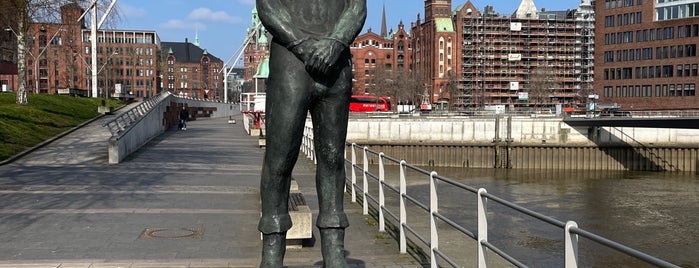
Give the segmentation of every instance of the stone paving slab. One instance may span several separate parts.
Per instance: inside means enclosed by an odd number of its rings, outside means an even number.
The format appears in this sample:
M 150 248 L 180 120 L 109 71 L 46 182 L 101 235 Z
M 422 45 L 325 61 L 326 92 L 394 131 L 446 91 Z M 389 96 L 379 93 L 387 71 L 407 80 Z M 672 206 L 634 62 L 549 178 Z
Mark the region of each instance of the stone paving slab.
M 263 150 L 257 146 L 257 137 L 246 136 L 240 124 L 227 124 L 227 118 L 197 120 L 189 123 L 187 131 L 169 130 L 117 166 L 106 163 L 108 130 L 101 128 L 101 121 L 108 120 L 107 116 L 7 165 L 0 166 L 0 257 L 0 267 L 256 267 L 259 263 L 261 241 L 256 226 L 259 215 L 259 180 Z M 411 256 L 398 254 L 397 243 L 390 237 L 377 231 L 370 217 L 361 215 L 361 208 L 347 199 L 346 207 L 351 225 L 347 231 L 346 246 L 351 267 L 422 267 Z M 317 201 L 314 186 L 314 165 L 304 157 L 300 157 L 294 175 L 316 219 Z M 285 264 L 289 267 L 320 267 L 321 258 L 319 239 L 305 248 L 287 250 Z M 150 229 L 156 228 L 155 237 L 141 237 Z M 318 230 L 314 228 L 314 235 L 318 238 Z M 240 114 L 236 121 L 243 122 Z

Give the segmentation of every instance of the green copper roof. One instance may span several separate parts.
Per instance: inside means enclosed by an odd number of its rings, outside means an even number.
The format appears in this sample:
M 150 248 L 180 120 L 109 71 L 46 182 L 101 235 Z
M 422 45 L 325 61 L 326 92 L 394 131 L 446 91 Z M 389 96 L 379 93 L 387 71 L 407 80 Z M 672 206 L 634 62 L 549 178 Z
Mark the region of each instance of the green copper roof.
M 260 79 L 264 79 L 268 78 L 269 72 L 269 58 L 267 55 L 262 62 L 258 65 L 257 73 L 253 76 L 253 78 Z
M 435 18 L 436 31 L 439 32 L 454 32 L 454 28 L 452 20 L 449 18 Z

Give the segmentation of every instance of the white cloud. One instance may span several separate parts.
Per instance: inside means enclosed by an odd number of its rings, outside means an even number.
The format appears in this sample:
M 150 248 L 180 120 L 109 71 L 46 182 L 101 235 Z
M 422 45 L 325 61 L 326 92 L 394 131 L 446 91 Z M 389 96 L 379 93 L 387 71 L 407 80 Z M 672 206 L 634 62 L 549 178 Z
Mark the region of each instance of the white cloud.
M 126 4 L 119 3 L 118 6 L 119 12 L 122 16 L 127 17 L 145 17 L 146 15 L 146 10 L 142 8 L 136 7 Z
M 196 20 L 206 20 L 234 24 L 241 23 L 242 19 L 238 17 L 231 16 L 224 11 L 213 11 L 208 8 L 200 7 L 190 12 L 187 19 Z
M 253 6 L 254 4 L 255 6 L 255 0 L 239 0 L 240 3 Z
M 206 25 L 201 23 L 191 23 L 176 19 L 172 19 L 168 21 L 159 25 L 159 27 L 164 29 L 183 30 L 195 30 L 202 31 L 206 30 Z

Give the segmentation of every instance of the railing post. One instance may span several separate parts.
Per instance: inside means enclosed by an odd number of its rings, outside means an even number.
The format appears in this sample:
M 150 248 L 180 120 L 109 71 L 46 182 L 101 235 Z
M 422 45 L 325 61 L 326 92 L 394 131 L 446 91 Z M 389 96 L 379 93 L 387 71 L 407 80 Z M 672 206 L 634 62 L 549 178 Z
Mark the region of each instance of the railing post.
M 311 142 L 309 143 L 311 154 L 311 158 L 316 166 L 317 164 L 317 160 L 314 143 L 314 136 L 312 128 L 311 131 L 310 136 Z
M 565 226 L 565 268 L 578 268 L 578 238 L 577 234 L 572 234 L 570 230 L 573 227 L 577 228 L 578 226 L 576 222 L 572 221 L 568 221 Z
M 439 242 L 437 229 L 437 225 L 435 217 L 438 212 L 438 202 L 435 177 L 438 173 L 435 171 L 430 172 L 430 248 L 431 268 L 438 268 L 437 261 L 437 256 L 435 252 L 439 247 Z
M 307 159 L 309 155 L 308 154 L 307 147 L 308 129 L 307 127 L 304 127 L 303 135 L 302 137 L 301 152 L 302 152 L 306 155 Z
M 399 208 L 400 212 L 399 219 L 400 217 L 399 228 L 399 241 L 400 253 L 404 254 L 407 253 L 407 245 L 406 238 L 405 227 L 407 223 L 407 219 L 405 203 L 406 189 L 406 166 L 407 162 L 405 160 L 401 160 L 400 163 L 399 189 Z
M 347 174 L 347 160 L 348 162 L 347 155 L 347 145 L 345 142 L 344 146 L 343 155 L 343 163 L 345 174 L 344 182 L 343 193 L 347 193 L 347 183 L 348 179 Z
M 485 190 L 487 189 L 481 188 L 478 191 L 478 206 L 477 210 L 478 216 L 478 233 L 477 237 L 478 243 L 478 267 L 483 268 L 487 267 L 487 249 L 483 242 L 488 242 L 488 234 L 487 211 L 487 198 L 483 195 L 488 192 Z
M 363 193 L 362 191 L 363 198 L 362 196 L 363 202 L 363 215 L 368 215 L 368 202 L 367 198 L 368 192 L 368 182 L 367 178 L 368 166 L 368 152 L 367 152 L 369 148 L 365 146 L 363 150 Z
M 384 212 L 383 210 L 385 205 L 384 188 L 385 177 L 384 162 L 384 153 L 380 151 L 379 156 L 379 188 L 378 186 L 379 194 L 379 204 L 378 208 L 379 228 L 379 232 L 385 232 L 385 223 Z
M 357 164 L 356 153 L 356 143 L 352 143 L 351 147 L 352 167 L 351 175 L 352 179 L 351 184 L 351 201 L 356 204 L 356 187 L 355 189 L 357 177 L 356 174 L 356 168 L 355 168 Z

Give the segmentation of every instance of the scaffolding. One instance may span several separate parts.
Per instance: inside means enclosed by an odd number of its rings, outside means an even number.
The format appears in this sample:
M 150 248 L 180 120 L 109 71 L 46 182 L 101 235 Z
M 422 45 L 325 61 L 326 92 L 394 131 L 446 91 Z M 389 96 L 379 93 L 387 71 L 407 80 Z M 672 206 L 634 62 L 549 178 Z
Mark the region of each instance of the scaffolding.
M 582 91 L 591 87 L 592 77 L 592 60 L 594 48 L 594 41 L 592 7 L 584 13 L 577 10 L 542 12 L 524 17 L 502 16 L 494 12 L 492 7 L 486 6 L 482 13 L 472 16 L 459 17 L 461 29 L 457 29 L 462 39 L 462 61 L 460 91 L 453 104 L 456 109 L 479 110 L 491 105 L 504 105 L 512 109 L 524 107 L 552 107 L 558 104 L 567 106 L 585 100 L 579 97 Z

